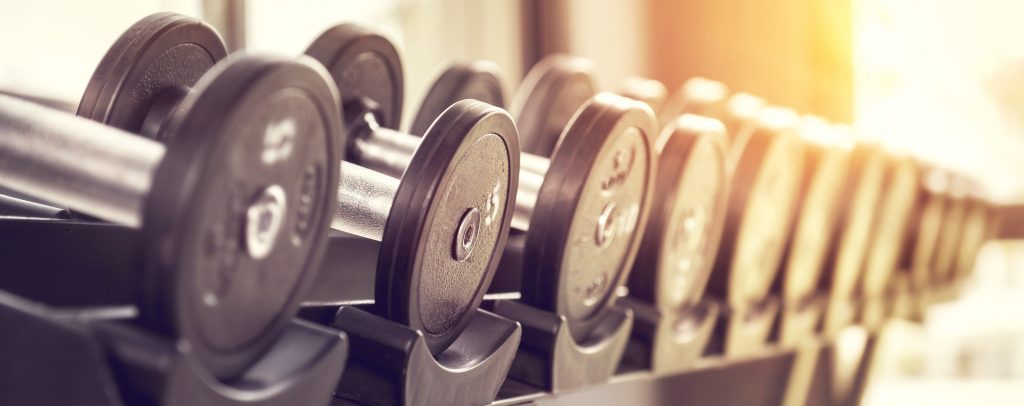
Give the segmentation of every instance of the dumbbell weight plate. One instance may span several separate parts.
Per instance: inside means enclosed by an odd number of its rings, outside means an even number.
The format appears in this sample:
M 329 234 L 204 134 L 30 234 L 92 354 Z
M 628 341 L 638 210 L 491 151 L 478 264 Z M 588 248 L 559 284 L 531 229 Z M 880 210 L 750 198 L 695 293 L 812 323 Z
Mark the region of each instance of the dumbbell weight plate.
M 524 79 L 515 96 L 512 107 L 520 136 L 522 152 L 547 157 L 551 156 L 561 135 L 578 109 L 589 99 L 597 93 L 596 81 L 593 75 L 593 68 L 589 60 L 560 54 L 554 54 L 546 57 L 537 63 Z
M 783 262 L 784 270 L 783 295 L 786 303 L 800 303 L 808 298 L 818 287 L 824 262 L 829 251 L 830 242 L 836 238 L 839 213 L 841 190 L 846 183 L 852 146 L 849 140 L 841 139 L 828 123 L 805 119 L 800 131 L 801 137 L 808 143 L 805 152 L 805 169 L 799 211 L 795 220 L 794 229 Z
M 362 114 L 359 108 L 350 108 L 355 103 L 372 102 L 378 124 L 389 129 L 398 129 L 400 125 L 404 96 L 404 79 L 400 57 L 389 40 L 360 26 L 352 24 L 345 24 L 335 26 L 323 33 L 306 49 L 305 54 L 319 61 L 328 68 L 340 92 L 343 107 L 346 114 Z
M 679 309 L 698 300 L 702 295 L 720 239 L 725 217 L 725 205 L 728 201 L 725 163 L 724 128 L 719 121 L 687 114 L 670 123 L 662 133 L 657 144 L 658 155 L 657 182 L 650 217 L 629 283 L 630 296 L 647 300 L 664 309 Z
M 730 304 L 742 307 L 763 299 L 768 293 L 775 277 L 792 224 L 798 189 L 804 166 L 804 146 L 791 128 L 774 129 L 760 123 L 754 124 L 749 137 L 737 153 L 738 159 L 731 182 L 730 199 L 723 240 L 716 259 L 710 287 L 715 292 L 726 297 Z
M 483 61 L 455 64 L 446 69 L 433 84 L 422 102 L 410 128 L 410 134 L 423 135 L 438 116 L 445 110 L 457 101 L 468 99 L 478 100 L 500 108 L 505 108 L 506 101 L 503 86 L 498 74 L 498 68 L 494 63 Z
M 140 133 L 147 115 L 154 104 L 169 89 L 186 89 L 191 87 L 218 61 L 226 56 L 227 50 L 220 37 L 212 27 L 200 20 L 171 13 L 159 13 L 144 18 L 128 29 L 106 53 L 91 78 L 77 110 L 77 115 L 110 125 L 134 133 Z
M 462 332 L 481 301 L 497 268 L 510 226 L 514 192 L 517 188 L 519 155 L 514 123 L 505 111 L 478 101 L 464 101 L 448 107 L 430 126 L 404 174 L 385 227 L 378 262 L 375 308 L 382 315 L 420 330 L 434 354 L 440 353 Z M 342 25 L 330 29 L 313 43 L 307 53 L 326 64 L 338 86 L 347 107 L 369 103 L 375 106 L 391 105 L 390 109 L 379 113 L 381 126 L 396 130 L 401 112 L 402 70 L 397 50 L 383 37 L 356 26 Z M 477 208 L 482 224 L 495 225 L 476 229 L 473 251 L 465 261 L 456 260 L 453 252 L 461 222 L 469 208 Z
M 183 100 L 164 128 L 170 136 L 163 163 L 154 175 L 152 192 L 144 204 L 141 265 L 144 290 L 142 312 L 145 319 L 189 339 L 192 351 L 219 377 L 230 377 L 265 352 L 290 320 L 315 275 L 325 248 L 337 183 L 342 129 L 337 116 L 336 93 L 332 92 L 325 71 L 314 63 L 251 57 L 217 64 Z
M 861 143 L 854 147 L 851 158 L 851 169 L 848 183 L 849 187 L 843 189 L 844 193 L 840 199 L 840 231 L 839 238 L 833 242 L 832 252 L 828 257 L 826 268 L 831 271 L 824 274 L 826 286 L 830 286 L 831 297 L 838 303 L 849 299 L 862 276 L 863 269 L 874 230 L 875 219 L 878 215 L 885 178 L 886 158 L 881 148 L 877 145 Z
M 889 285 L 893 272 L 898 265 L 899 257 L 905 239 L 916 197 L 919 171 L 915 161 L 907 156 L 891 156 L 887 177 L 873 235 L 864 267 L 864 278 L 863 287 L 865 296 L 870 298 L 882 296 Z
M 599 94 L 586 104 L 575 116 L 553 157 L 538 195 L 524 249 L 522 298 L 529 304 L 567 316 L 571 334 L 577 339 L 585 339 L 597 324 L 601 311 L 614 302 L 615 289 L 626 281 L 642 237 L 653 194 L 655 168 L 652 162 L 657 126 L 651 110 L 640 102 L 610 94 Z
M 479 306 L 495 272 L 508 235 L 513 204 L 511 192 L 516 190 L 518 159 L 512 119 L 504 111 L 481 102 L 468 100 L 454 105 L 444 112 L 426 134 L 400 185 L 384 232 L 378 264 L 378 275 L 376 288 L 377 308 L 385 315 L 422 331 L 435 352 L 443 350 L 464 330 L 473 312 Z M 480 224 L 487 225 L 461 232 L 460 223 L 468 214 L 467 207 L 479 210 Z M 472 238 L 473 250 L 466 261 L 457 260 L 455 252 L 457 244 L 468 244 Z M 414 258 L 407 252 L 418 252 Z

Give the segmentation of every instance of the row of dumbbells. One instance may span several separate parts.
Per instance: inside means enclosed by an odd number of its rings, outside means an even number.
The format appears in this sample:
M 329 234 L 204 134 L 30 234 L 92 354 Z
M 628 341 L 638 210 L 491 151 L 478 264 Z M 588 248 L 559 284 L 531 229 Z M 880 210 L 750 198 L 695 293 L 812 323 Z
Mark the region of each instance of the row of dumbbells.
M 294 315 L 317 275 L 331 229 L 379 241 L 373 312 L 421 332 L 435 355 L 445 350 L 465 328 L 496 274 L 515 266 L 521 274 L 520 301 L 566 317 L 573 337 L 583 342 L 622 292 L 670 312 L 696 304 L 707 293 L 739 312 L 776 294 L 795 307 L 825 291 L 830 305 L 825 330 L 834 331 L 864 315 L 863 303 L 903 291 L 917 295 L 962 279 L 992 224 L 990 206 L 961 192 L 962 185 L 941 191 L 941 176 L 912 159 L 857 140 L 850 129 L 797 115 L 707 80 L 691 80 L 669 99 L 655 81 L 599 94 L 589 63 L 560 55 L 542 60 L 524 80 L 507 114 L 501 75 L 488 63 L 457 64 L 444 72 L 430 89 L 407 131 L 400 131 L 404 94 L 402 63 L 395 46 L 383 36 L 360 26 L 340 25 L 325 32 L 298 58 L 227 53 L 219 36 L 207 24 L 177 15 L 159 14 L 141 20 L 117 40 L 98 67 L 74 116 L 0 96 L 0 185 L 11 192 L 2 201 L 7 214 L 31 213 L 83 220 L 97 219 L 139 229 L 140 249 L 134 255 L 140 275 L 139 315 L 151 329 L 187 340 L 212 373 L 230 379 L 263 354 Z
M 686 113 L 716 118 L 727 125 L 727 159 L 732 181 L 732 193 L 745 194 L 747 202 L 733 201 L 729 211 L 724 245 L 732 234 L 739 245 L 746 227 L 759 230 L 760 238 L 783 237 L 781 241 L 766 242 L 747 263 L 730 263 L 728 248 L 720 249 L 713 274 L 730 280 L 708 288 L 737 307 L 749 306 L 771 296 L 769 290 L 782 300 L 781 340 L 791 343 L 799 341 L 799 336 L 786 337 L 786 318 L 817 299 L 823 301 L 826 309 L 820 324 L 827 336 L 833 336 L 850 324 L 860 324 L 876 331 L 888 317 L 897 317 L 920 320 L 928 303 L 949 299 L 974 268 L 976 256 L 984 242 L 997 236 L 998 212 L 977 182 L 878 141 L 866 139 L 848 126 L 766 104 L 766 100 L 744 92 L 730 93 L 724 84 L 702 78 L 690 79 L 672 97 L 659 82 L 634 78 L 623 83 L 621 92 L 660 107 L 660 118 Z M 764 222 L 760 226 L 747 225 L 742 210 L 763 210 L 750 220 Z M 783 146 L 776 139 L 789 132 L 799 145 Z M 743 283 L 749 282 L 753 293 L 745 299 L 738 296 Z M 760 178 L 770 184 L 759 191 Z M 776 234 L 763 232 L 773 229 L 786 230 Z M 775 200 L 751 201 L 757 197 Z
M 125 32 L 105 55 L 90 82 L 75 117 L 9 97 L 0 99 L 4 143 L 0 145 L 0 184 L 14 193 L 6 199 L 10 211 L 31 207 L 58 217 L 101 220 L 139 229 L 139 311 L 142 321 L 157 331 L 184 339 L 215 376 L 230 379 L 262 355 L 292 318 L 315 279 L 331 228 L 379 241 L 374 312 L 422 332 L 433 353 L 441 353 L 465 328 L 496 272 L 512 226 L 526 239 L 521 258 L 525 270 L 522 300 L 569 316 L 574 336 L 585 337 L 593 327 L 594 315 L 610 307 L 639 247 L 653 195 L 656 123 L 649 106 L 611 93 L 594 96 L 568 120 L 555 152 L 521 155 L 516 125 L 503 108 L 503 86 L 489 64 L 460 65 L 443 74 L 428 94 L 410 132 L 399 131 L 403 96 L 402 65 L 393 43 L 362 26 L 340 25 L 327 30 L 298 58 L 227 53 L 218 34 L 206 23 L 174 14 L 158 14 L 143 19 Z

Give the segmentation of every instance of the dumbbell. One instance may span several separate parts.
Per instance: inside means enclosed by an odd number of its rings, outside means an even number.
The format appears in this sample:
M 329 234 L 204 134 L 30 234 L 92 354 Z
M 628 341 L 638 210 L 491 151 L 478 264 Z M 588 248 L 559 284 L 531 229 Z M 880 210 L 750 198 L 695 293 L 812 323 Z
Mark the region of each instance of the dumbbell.
M 725 164 L 725 128 L 718 120 L 692 114 L 684 114 L 667 124 L 657 141 L 658 163 L 654 198 L 649 222 L 628 283 L 630 296 L 645 300 L 664 310 L 677 311 L 698 302 L 704 292 L 722 236 L 728 200 L 728 175 Z
M 525 235 L 525 245 L 522 249 L 523 269 L 522 299 L 533 306 L 567 316 L 571 335 L 581 339 L 588 336 L 614 298 L 614 288 L 625 282 L 642 235 L 653 188 L 653 148 L 655 132 L 652 113 L 634 100 L 609 94 L 601 94 L 590 99 L 566 127 L 557 151 L 551 159 L 522 154 L 512 227 Z M 383 127 L 396 128 L 401 107 L 402 80 L 400 60 L 393 44 L 382 36 L 363 28 L 348 25 L 335 27 L 314 41 L 306 52 L 325 64 L 338 82 L 347 112 L 366 112 L 361 114 L 346 113 L 347 125 L 353 135 L 348 148 L 356 162 L 389 171 L 389 164 L 365 156 L 370 145 L 391 156 L 401 155 L 403 150 L 394 146 L 417 146 L 420 137 L 391 130 L 381 133 L 367 132 L 368 122 L 376 121 Z M 435 110 L 470 92 L 458 86 L 443 92 L 454 98 L 430 97 L 421 111 Z M 491 69 L 478 69 L 473 79 L 458 80 L 464 85 L 500 82 Z M 359 72 L 373 72 L 373 81 Z M 438 283 L 437 290 L 452 288 Z M 483 96 L 502 99 L 491 93 Z
M 478 306 L 484 292 L 475 290 L 428 290 L 419 288 L 426 281 L 472 284 L 487 280 L 495 267 L 507 233 L 512 204 L 510 196 L 516 185 L 517 149 L 514 125 L 504 112 L 482 104 L 466 102 L 445 110 L 437 120 L 445 131 L 424 137 L 419 149 L 412 147 L 405 156 L 365 153 L 359 156 L 368 159 L 377 157 L 399 174 L 407 168 L 401 181 L 392 176 L 341 160 L 341 175 L 331 200 L 338 204 L 330 224 L 332 228 L 381 242 L 373 310 L 383 316 L 421 330 L 431 352 L 440 353 L 455 339 L 469 321 L 465 316 Z M 193 38 L 218 36 L 209 26 L 174 14 L 172 20 L 182 22 L 188 29 L 174 30 L 149 18 L 126 32 L 110 51 L 94 77 L 95 87 L 118 89 L 113 99 L 130 98 L 137 93 L 151 97 L 122 108 L 110 103 L 90 103 L 107 107 L 93 113 L 97 117 L 115 117 L 129 115 L 118 110 L 137 105 L 159 110 L 137 115 L 147 117 L 139 128 L 142 133 L 161 138 L 159 127 L 160 111 L 177 109 L 181 96 L 191 93 L 185 85 L 158 87 L 150 81 L 132 82 L 132 78 L 152 76 L 148 72 L 157 72 L 174 78 L 186 76 L 193 70 L 205 68 L 205 64 L 189 65 L 187 60 L 172 57 L 182 48 L 191 49 L 200 43 Z M 126 70 L 113 70 L 117 74 L 101 74 L 112 70 L 102 68 L 119 62 L 131 57 Z M 476 175 L 476 183 L 457 184 L 453 179 L 465 178 L 468 171 Z M 337 119 L 343 116 L 342 107 L 334 106 L 327 112 Z M 337 96 L 337 89 L 331 79 L 329 89 Z M 284 125 L 280 130 L 296 131 Z M 312 109 L 318 106 L 295 106 Z M 86 92 L 87 96 L 103 92 Z
M 794 226 L 781 265 L 783 299 L 786 304 L 804 304 L 817 290 L 826 258 L 830 253 L 830 243 L 837 235 L 841 190 L 845 186 L 849 170 L 853 140 L 823 119 L 811 116 L 803 116 L 798 127 L 798 134 L 805 144 L 805 169 L 801 183 Z
M 166 122 L 166 117 L 202 75 L 227 54 L 226 47 L 220 37 L 211 29 L 196 29 L 187 23 L 173 24 L 172 20 L 179 20 L 181 16 L 170 13 L 160 13 L 147 17 L 132 27 L 147 33 L 161 28 L 168 31 L 158 38 L 169 38 L 174 44 L 173 51 L 139 54 L 139 51 L 172 49 L 166 44 L 154 44 L 146 48 L 129 42 L 137 36 L 122 35 L 111 48 L 95 71 L 78 106 L 76 114 L 124 130 L 141 134 L 154 139 L 158 136 L 160 124 Z M 63 217 L 71 214 L 65 210 L 34 202 L 28 202 L 35 204 L 32 208 L 37 216 L 53 212 L 64 212 Z M 139 63 L 143 66 L 161 67 L 178 63 L 178 69 L 165 70 L 155 69 L 138 69 L 134 63 Z M 7 209 L 4 201 L 0 203 L 5 212 L 19 212 L 23 207 L 15 206 Z M 187 41 L 178 39 L 193 35 Z M 132 90 L 125 92 L 122 87 Z
M 652 214 L 628 284 L 630 296 L 644 300 L 663 310 L 676 311 L 695 304 L 703 295 L 722 236 L 725 219 L 729 180 L 725 164 L 725 126 L 716 119 L 679 111 L 668 119 L 656 145 L 659 161 Z M 629 77 L 620 86 L 620 94 L 643 102 L 663 112 L 668 90 L 659 81 L 637 77 Z
M 140 319 L 157 330 L 184 338 L 200 361 L 218 378 L 230 378 L 249 365 L 271 346 L 289 322 L 316 273 L 325 248 L 338 171 L 340 126 L 332 113 L 337 106 L 323 70 L 311 62 L 242 55 L 214 66 L 168 116 L 160 132 L 167 140 L 166 145 L 108 126 L 4 96 L 0 98 L 0 132 L 6 142 L 0 143 L 0 181 L 5 187 L 140 231 L 137 252 Z M 175 28 L 191 22 L 155 17 Z
M 717 253 L 708 290 L 734 307 L 745 308 L 754 305 L 766 297 L 776 276 L 792 225 L 798 198 L 799 186 L 804 172 L 805 146 L 796 133 L 798 118 L 793 110 L 777 107 L 766 107 L 755 113 L 747 139 L 736 153 L 738 157 L 732 173 L 723 241 Z

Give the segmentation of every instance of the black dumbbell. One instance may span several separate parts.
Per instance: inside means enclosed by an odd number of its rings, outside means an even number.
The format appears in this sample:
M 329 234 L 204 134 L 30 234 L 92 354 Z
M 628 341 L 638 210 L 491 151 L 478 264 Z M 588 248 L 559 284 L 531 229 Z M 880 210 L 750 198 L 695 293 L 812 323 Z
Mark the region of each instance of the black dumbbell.
M 423 331 L 430 349 L 436 353 L 448 347 L 469 320 L 463 316 L 480 304 L 483 289 L 420 289 L 420 284 L 472 287 L 490 280 L 507 237 L 517 179 L 518 151 L 514 125 L 505 112 L 479 102 L 463 102 L 444 110 L 436 120 L 437 128 L 423 138 L 422 144 L 399 146 L 400 153 L 387 152 L 356 137 L 335 136 L 345 153 L 361 147 L 354 155 L 360 163 L 377 162 L 386 174 L 343 160 L 338 184 L 329 199 L 337 205 L 330 224 L 336 229 L 382 242 L 379 257 L 374 310 L 386 317 L 403 322 Z M 212 28 L 195 20 L 170 13 L 148 17 L 120 37 L 100 65 L 82 104 L 96 107 L 79 111 L 95 118 L 114 121 L 115 117 L 135 117 L 128 128 L 153 138 L 166 139 L 160 117 L 179 109 L 184 97 L 192 92 L 184 79 L 208 67 L 200 56 L 219 53 L 194 50 L 201 44 L 213 41 L 196 38 L 219 38 Z M 295 105 L 287 107 L 335 116 L 335 120 L 345 117 L 341 106 Z M 362 129 L 378 134 L 377 139 L 394 139 L 397 134 L 368 121 Z M 305 130 L 284 123 L 276 131 L 285 133 Z M 179 58 L 183 50 L 196 51 L 196 58 Z M 174 79 L 146 80 L 156 73 Z M 372 88 L 377 75 L 360 84 Z M 267 138 L 266 143 L 281 143 L 287 139 Z M 332 80 L 327 90 L 339 97 Z M 121 104 L 107 100 L 130 100 Z M 112 69 L 108 66 L 126 66 L 122 69 Z
M 708 290 L 734 307 L 745 308 L 756 304 L 767 296 L 778 272 L 795 217 L 800 183 L 804 172 L 805 147 L 796 132 L 798 118 L 792 110 L 776 107 L 766 107 L 753 112 L 743 112 L 753 116 L 745 126 L 742 141 L 734 141 L 730 149 L 732 155 L 731 178 L 728 208 L 723 239 L 717 255 Z
M 319 267 L 333 210 L 342 130 L 334 112 L 338 106 L 324 71 L 314 63 L 253 56 L 243 56 L 215 65 L 183 99 L 160 126 L 166 145 L 105 125 L 7 97 L 0 98 L 0 125 L 6 142 L 0 144 L 0 184 L 108 221 L 140 229 L 140 244 L 137 253 L 140 315 L 147 324 L 187 340 L 191 349 L 216 377 L 230 378 L 254 361 L 274 342 L 293 315 Z M 154 17 L 170 25 L 197 23 L 164 16 Z
M 650 201 L 654 175 L 653 148 L 655 134 L 653 115 L 638 102 L 610 94 L 602 94 L 585 103 L 565 129 L 559 148 L 550 159 L 523 153 L 512 227 L 525 235 L 522 299 L 530 304 L 568 316 L 571 334 L 580 339 L 587 337 L 605 309 L 613 303 L 615 287 L 624 283 L 639 244 Z M 396 128 L 401 102 L 401 66 L 394 46 L 384 38 L 363 28 L 343 25 L 330 30 L 313 43 L 308 52 L 326 64 L 342 90 L 348 111 L 371 110 L 386 127 Z M 433 86 L 420 111 L 435 111 L 459 98 L 474 95 L 496 102 L 504 99 L 496 90 L 502 88 L 491 64 L 470 64 L 458 67 L 460 79 L 445 85 L 450 74 L 441 74 L 440 83 Z M 356 72 L 385 72 L 392 81 L 388 86 L 360 87 L 368 78 Z M 360 128 L 365 120 L 355 117 L 348 120 L 351 133 L 372 143 L 380 144 Z M 358 68 L 346 64 L 353 59 L 376 68 Z M 403 134 L 402 144 L 415 144 L 416 139 Z M 373 106 L 393 106 L 383 110 Z
M 691 114 L 684 114 L 666 124 L 657 142 L 658 168 L 655 197 L 645 234 L 628 284 L 630 296 L 646 300 L 665 310 L 676 311 L 694 304 L 702 297 L 722 235 L 728 199 L 728 175 L 725 164 L 725 128 L 718 120 Z
M 166 122 L 166 118 L 200 77 L 227 54 L 226 47 L 217 33 L 197 20 L 189 20 L 172 13 L 157 13 L 143 19 L 132 27 L 140 35 L 122 35 L 109 50 L 95 71 L 77 108 L 77 115 L 155 139 L 159 136 L 159 125 Z M 35 202 L 29 207 L 18 201 L 26 199 L 1 190 L 4 196 L 0 196 L 0 214 L 26 216 L 72 218 L 70 211 Z M 166 41 L 154 44 L 139 44 L 131 41 L 143 37 Z M 163 69 L 174 65 L 177 69 Z

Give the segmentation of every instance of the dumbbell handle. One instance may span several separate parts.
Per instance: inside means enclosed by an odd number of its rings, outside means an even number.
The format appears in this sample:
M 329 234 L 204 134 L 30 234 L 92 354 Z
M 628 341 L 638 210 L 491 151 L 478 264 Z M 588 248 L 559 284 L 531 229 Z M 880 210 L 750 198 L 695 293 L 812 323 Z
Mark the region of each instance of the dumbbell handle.
M 137 228 L 141 225 L 144 201 L 151 188 L 154 173 L 165 153 L 165 147 L 158 142 L 89 120 L 12 97 L 0 95 L 0 185 L 25 194 L 105 220 Z
M 341 168 L 340 184 L 337 193 L 338 203 L 332 224 L 333 228 L 377 241 L 381 241 L 385 225 L 398 189 L 399 180 L 385 174 L 343 160 Z

